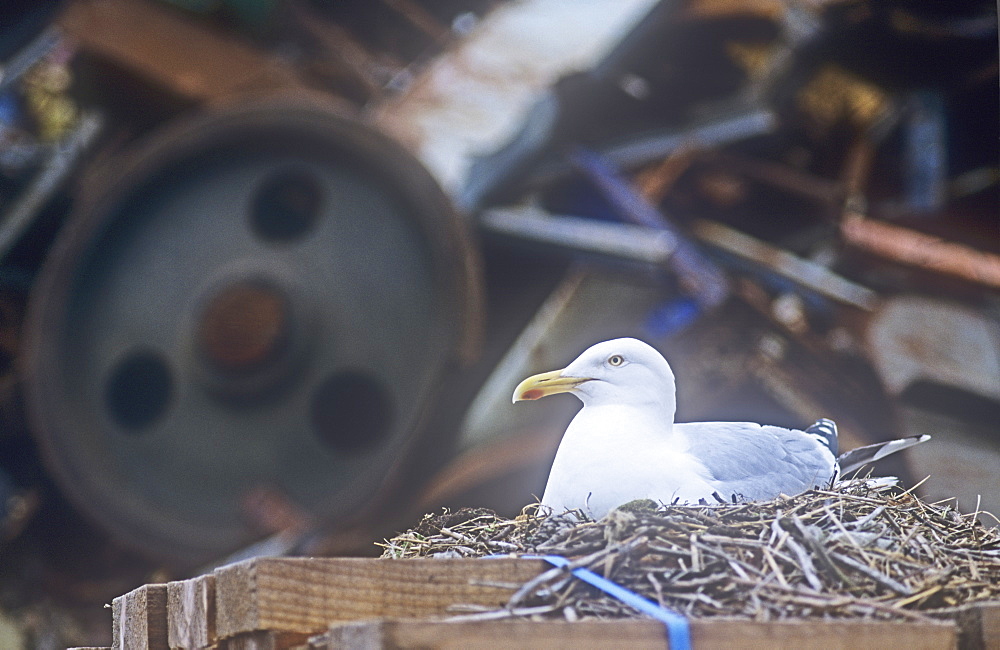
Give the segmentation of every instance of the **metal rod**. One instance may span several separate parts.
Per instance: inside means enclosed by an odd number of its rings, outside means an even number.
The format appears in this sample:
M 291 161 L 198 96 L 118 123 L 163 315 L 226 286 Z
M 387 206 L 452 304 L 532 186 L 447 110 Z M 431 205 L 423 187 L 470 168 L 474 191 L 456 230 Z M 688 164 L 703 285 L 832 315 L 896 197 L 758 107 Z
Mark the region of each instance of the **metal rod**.
M 554 215 L 537 208 L 506 208 L 486 210 L 479 215 L 479 223 L 487 231 L 534 242 L 557 246 L 575 251 L 596 254 L 624 260 L 660 266 L 666 264 L 676 247 L 676 239 L 666 231 L 651 229 L 643 226 L 602 221 L 574 216 Z
M 714 148 L 772 132 L 778 125 L 777 116 L 769 109 L 744 110 L 738 114 L 723 117 L 684 129 L 673 129 L 647 134 L 631 140 L 599 149 L 600 154 L 620 169 L 633 169 L 662 160 L 682 149 L 696 150 Z M 573 172 L 573 166 L 561 160 L 550 163 L 543 163 L 529 178 L 526 183 L 529 187 L 540 187 L 567 177 Z
M 61 35 L 58 29 L 53 27 L 47 29 L 21 50 L 4 66 L 0 66 L 0 95 L 4 92 L 13 84 L 28 70 L 40 60 L 49 54 L 61 42 Z
M 872 290 L 849 281 L 821 265 L 794 255 L 789 252 L 719 223 L 703 220 L 694 222 L 693 231 L 698 239 L 714 247 L 757 265 L 762 266 L 783 277 L 828 298 L 869 311 L 875 309 L 879 302 L 878 294 Z
M 87 113 L 81 117 L 78 127 L 56 146 L 41 170 L 35 176 L 28 187 L 18 195 L 18 200 L 7 211 L 0 215 L 0 259 L 6 256 L 31 225 L 38 212 L 73 169 L 79 158 L 95 139 L 103 123 L 102 117 L 94 113 Z
M 771 132 L 777 127 L 777 118 L 771 109 L 760 109 L 698 125 L 686 130 L 650 135 L 640 140 L 609 147 L 603 151 L 603 155 L 618 166 L 629 169 L 660 160 L 682 147 L 697 148 L 712 148 Z
M 721 304 L 728 295 L 729 290 L 727 277 L 722 270 L 699 250 L 698 245 L 691 241 L 655 206 L 648 201 L 619 171 L 613 163 L 599 154 L 579 148 L 570 155 L 571 161 L 599 190 L 623 219 L 650 229 L 668 232 L 676 242 L 674 252 L 669 261 L 669 265 L 676 274 L 685 293 L 704 307 L 710 308 Z

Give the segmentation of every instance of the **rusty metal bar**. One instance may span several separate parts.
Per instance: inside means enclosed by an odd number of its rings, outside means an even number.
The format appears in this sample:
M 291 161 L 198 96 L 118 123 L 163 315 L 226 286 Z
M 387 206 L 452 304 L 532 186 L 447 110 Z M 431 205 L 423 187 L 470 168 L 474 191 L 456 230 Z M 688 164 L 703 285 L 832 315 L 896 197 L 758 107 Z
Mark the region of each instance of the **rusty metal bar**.
M 385 85 L 379 74 L 379 67 L 374 58 L 345 28 L 331 21 L 323 20 L 301 3 L 289 3 L 290 11 L 297 24 L 306 34 L 317 42 L 343 74 L 358 84 L 371 97 L 378 98 L 383 94 Z
M 938 237 L 895 225 L 869 219 L 856 213 L 848 215 L 842 222 L 840 229 L 845 242 L 855 247 L 897 262 L 949 275 L 995 288 L 1000 288 L 1000 256 L 944 240 Z
M 296 71 L 277 57 L 266 54 L 240 38 L 218 32 L 148 0 L 78 0 L 68 3 L 58 25 L 86 52 L 103 56 L 180 96 L 196 101 L 212 101 L 246 92 L 303 87 Z
M 759 182 L 828 204 L 835 204 L 843 199 L 845 192 L 843 184 L 801 170 L 786 164 L 729 152 L 715 151 L 704 154 L 705 160 L 722 164 L 725 168 Z

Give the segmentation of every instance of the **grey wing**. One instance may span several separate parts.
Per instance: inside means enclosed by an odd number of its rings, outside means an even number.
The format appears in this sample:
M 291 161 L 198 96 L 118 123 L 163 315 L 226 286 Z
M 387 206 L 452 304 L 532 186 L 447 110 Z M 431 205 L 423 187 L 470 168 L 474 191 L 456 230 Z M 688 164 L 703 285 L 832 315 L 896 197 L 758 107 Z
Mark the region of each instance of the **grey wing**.
M 795 494 L 829 482 L 836 474 L 836 460 L 828 447 L 812 435 L 799 431 L 772 426 L 763 426 L 753 423 L 702 422 L 674 425 L 685 434 L 691 445 L 690 450 L 706 467 L 721 499 L 725 501 L 770 499 L 782 494 Z
M 859 469 L 868 464 L 913 446 L 930 440 L 930 435 L 917 436 L 877 443 L 857 448 L 847 452 L 837 458 L 844 475 Z

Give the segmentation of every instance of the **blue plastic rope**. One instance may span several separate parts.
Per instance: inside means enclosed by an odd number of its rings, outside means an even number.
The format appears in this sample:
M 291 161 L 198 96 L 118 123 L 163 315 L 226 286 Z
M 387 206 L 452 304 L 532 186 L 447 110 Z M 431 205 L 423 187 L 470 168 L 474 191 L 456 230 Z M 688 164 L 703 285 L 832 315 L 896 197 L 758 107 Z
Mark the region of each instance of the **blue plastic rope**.
M 660 621 L 665 624 L 669 643 L 669 650 L 690 650 L 691 646 L 689 621 L 683 615 L 663 607 L 583 567 L 570 570 L 575 577 L 601 590 L 629 606 Z M 542 559 L 557 567 L 565 567 L 570 564 L 569 560 L 560 556 L 549 555 L 547 556 L 524 556 L 534 559 Z

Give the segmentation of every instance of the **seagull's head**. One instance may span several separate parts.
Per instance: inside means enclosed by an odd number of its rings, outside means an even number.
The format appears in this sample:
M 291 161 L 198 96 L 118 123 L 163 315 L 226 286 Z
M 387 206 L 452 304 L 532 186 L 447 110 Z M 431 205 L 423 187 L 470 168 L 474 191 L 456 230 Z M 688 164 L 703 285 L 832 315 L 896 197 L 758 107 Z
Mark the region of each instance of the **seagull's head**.
M 520 383 L 515 390 L 512 401 L 533 400 L 553 394 L 567 392 L 573 393 L 586 405 L 614 404 L 643 406 L 652 405 L 668 409 L 672 418 L 675 400 L 675 379 L 669 364 L 655 348 L 637 339 L 623 338 L 598 343 L 590 347 L 564 369 L 531 376 Z

